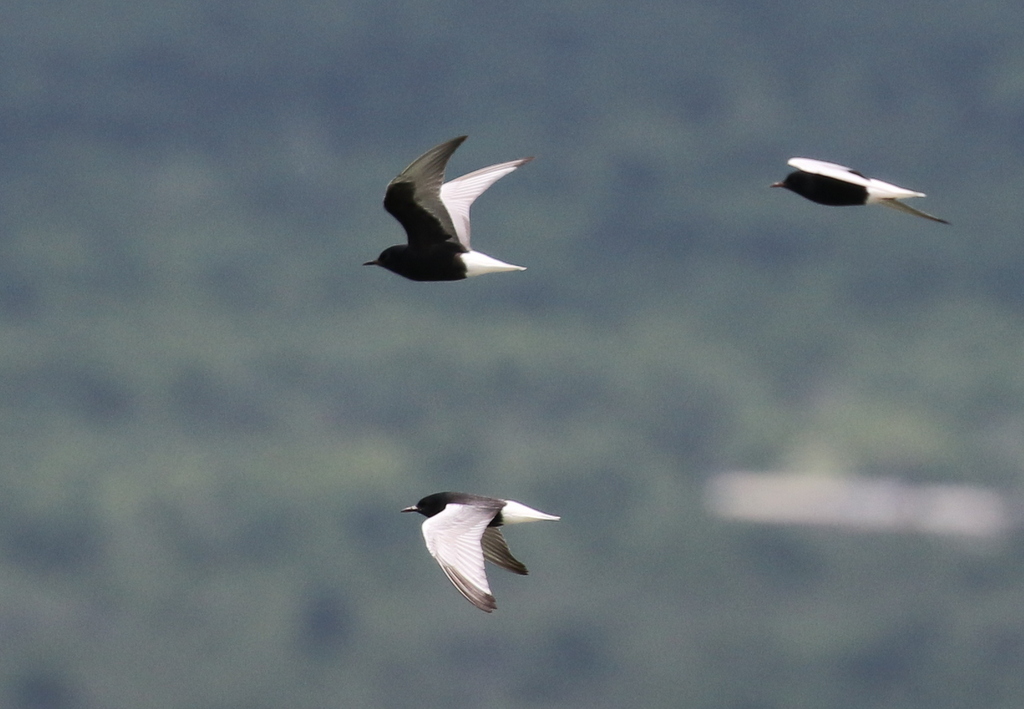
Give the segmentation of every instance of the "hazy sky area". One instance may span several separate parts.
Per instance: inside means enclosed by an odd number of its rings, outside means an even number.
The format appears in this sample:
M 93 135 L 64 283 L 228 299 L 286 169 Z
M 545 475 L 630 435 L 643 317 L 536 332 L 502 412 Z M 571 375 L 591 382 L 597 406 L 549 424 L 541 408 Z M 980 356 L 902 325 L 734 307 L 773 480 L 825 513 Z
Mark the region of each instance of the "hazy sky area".
M 622 709 L 1018 709 L 1024 705 L 1024 556 L 1020 529 L 1024 427 L 1024 4 L 1008 2 L 745 1 L 663 2 L 146 2 L 14 3 L 0 12 L 0 693 L 0 706 L 15 709 Z M 426 149 L 465 133 L 447 176 L 527 156 L 536 158 L 492 186 L 473 206 L 474 247 L 528 270 L 447 283 L 416 283 L 362 264 L 405 236 L 381 205 L 387 183 Z M 528 577 L 488 568 L 498 610 L 485 615 L 460 597 L 425 549 L 418 517 L 398 510 L 443 489 L 514 499 L 562 518 L 504 532 Z M 927 195 L 912 205 L 952 222 L 947 226 L 875 206 L 828 208 L 768 185 L 785 177 L 794 155 L 832 161 Z

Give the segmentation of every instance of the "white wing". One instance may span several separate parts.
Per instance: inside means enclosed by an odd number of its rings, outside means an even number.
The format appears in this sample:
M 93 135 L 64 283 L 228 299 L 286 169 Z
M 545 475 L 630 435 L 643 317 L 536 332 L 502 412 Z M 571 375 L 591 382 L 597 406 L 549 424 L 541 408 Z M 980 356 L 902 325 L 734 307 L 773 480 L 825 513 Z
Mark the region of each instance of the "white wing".
M 478 506 L 449 503 L 443 511 L 427 519 L 421 527 L 428 550 L 437 561 L 449 579 L 468 600 L 482 610 L 489 612 L 497 607 L 489 587 L 484 567 L 484 556 L 481 541 L 484 532 L 498 510 L 483 508 Z
M 470 208 L 475 199 L 499 179 L 511 172 L 521 165 L 534 159 L 530 157 L 486 167 L 454 179 L 442 185 L 440 189 L 440 197 L 452 220 L 459 241 L 468 249 L 470 248 Z
M 808 158 L 797 157 L 789 160 L 787 164 L 804 172 L 829 177 L 857 185 L 868 187 L 872 180 L 851 168 L 837 164 Z

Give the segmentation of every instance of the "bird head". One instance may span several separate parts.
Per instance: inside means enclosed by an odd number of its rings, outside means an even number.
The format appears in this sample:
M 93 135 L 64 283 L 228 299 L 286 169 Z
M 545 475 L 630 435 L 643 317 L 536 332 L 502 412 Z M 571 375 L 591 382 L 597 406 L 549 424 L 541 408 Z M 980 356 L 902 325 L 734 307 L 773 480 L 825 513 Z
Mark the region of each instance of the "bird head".
M 394 271 L 393 266 L 401 260 L 402 255 L 407 247 L 403 245 L 395 245 L 386 249 L 375 259 L 364 263 L 363 265 L 373 265 L 382 267 Z
M 453 493 L 446 492 L 429 495 L 421 499 L 416 505 L 404 508 L 401 512 L 418 512 L 424 516 L 431 517 L 443 511 L 447 505 Z

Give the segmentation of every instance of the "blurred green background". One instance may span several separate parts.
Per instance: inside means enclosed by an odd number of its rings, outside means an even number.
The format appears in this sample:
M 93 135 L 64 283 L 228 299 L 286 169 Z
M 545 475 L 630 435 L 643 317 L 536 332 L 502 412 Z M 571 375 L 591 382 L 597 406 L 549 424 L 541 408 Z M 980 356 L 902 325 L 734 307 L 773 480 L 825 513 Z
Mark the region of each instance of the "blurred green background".
M 1024 6 L 1011 2 L 848 0 L 641 2 L 323 0 L 33 3 L 11 0 L 0 14 L 0 705 L 17 709 L 526 708 L 605 707 L 961 709 L 1024 706 L 1024 557 L 1019 532 L 983 540 L 745 524 L 716 518 L 704 507 L 707 480 L 729 470 L 778 470 L 985 486 L 1017 506 L 1024 458 Z M 448 176 L 531 154 L 538 159 L 497 183 L 474 206 L 475 246 L 529 271 L 423 285 L 359 265 L 405 237 L 381 205 L 385 184 L 426 148 L 468 132 Z M 426 552 L 416 520 L 397 510 L 445 488 L 505 497 L 563 516 L 561 522 L 512 528 L 506 536 L 532 575 L 489 574 L 500 609 L 488 617 L 461 599 Z M 930 195 L 915 205 L 953 222 L 949 228 L 879 208 L 829 209 L 768 187 L 796 154 L 831 160 Z

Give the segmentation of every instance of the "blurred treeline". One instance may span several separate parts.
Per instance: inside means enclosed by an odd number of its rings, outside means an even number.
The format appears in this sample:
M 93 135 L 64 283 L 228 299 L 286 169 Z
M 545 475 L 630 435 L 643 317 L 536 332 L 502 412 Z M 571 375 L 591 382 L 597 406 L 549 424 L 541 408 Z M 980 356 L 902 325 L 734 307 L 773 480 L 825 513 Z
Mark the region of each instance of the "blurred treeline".
M 706 516 L 701 498 L 708 475 L 735 468 L 895 476 L 909 481 L 978 483 L 1016 498 L 1024 464 L 1024 198 L 1024 6 L 997 2 L 533 2 L 137 2 L 92 0 L 75 3 L 10 3 L 0 14 L 0 472 L 0 705 L 19 708 L 522 707 L 706 707 L 712 709 L 1020 707 L 1024 701 L 1024 561 L 1018 537 L 985 543 L 730 525 Z M 385 184 L 424 149 L 467 132 L 449 175 L 530 154 L 538 159 L 495 185 L 474 207 L 475 245 L 530 270 L 451 284 L 416 284 L 359 264 L 404 237 L 380 205 Z M 500 609 L 487 617 L 461 600 L 423 549 L 418 523 L 397 510 L 443 488 L 506 496 L 563 516 L 563 522 L 510 530 L 510 545 L 534 572 L 525 579 L 490 573 Z M 930 195 L 920 206 L 953 222 L 948 228 L 878 208 L 828 209 L 768 188 L 795 154 L 833 160 Z

